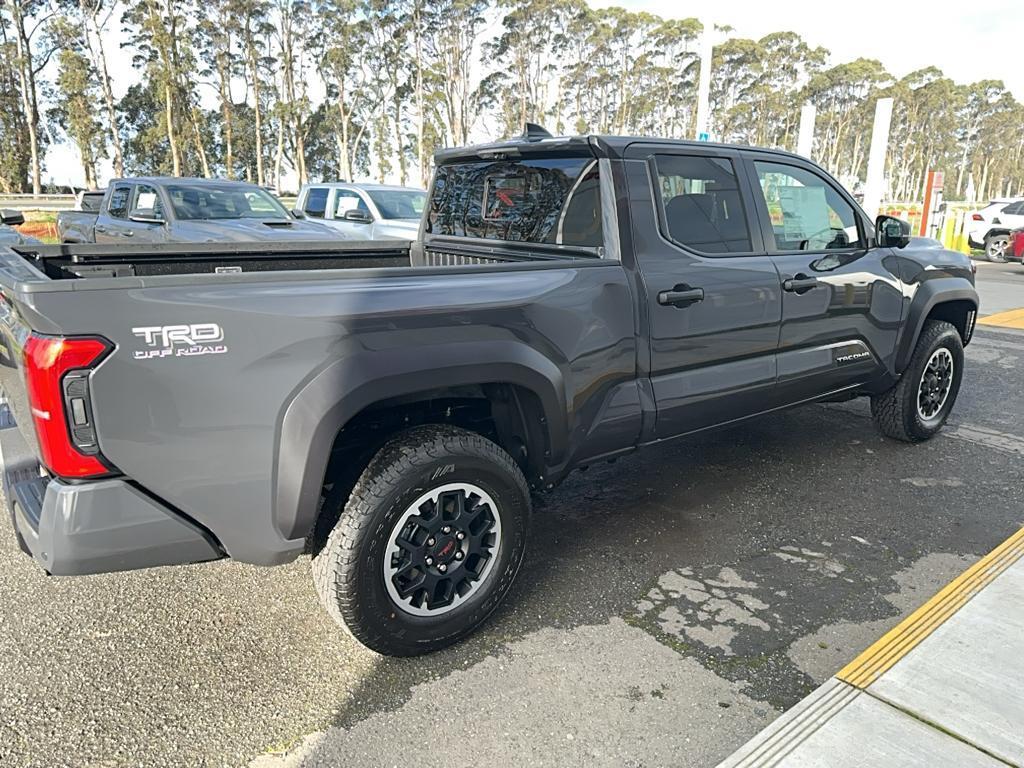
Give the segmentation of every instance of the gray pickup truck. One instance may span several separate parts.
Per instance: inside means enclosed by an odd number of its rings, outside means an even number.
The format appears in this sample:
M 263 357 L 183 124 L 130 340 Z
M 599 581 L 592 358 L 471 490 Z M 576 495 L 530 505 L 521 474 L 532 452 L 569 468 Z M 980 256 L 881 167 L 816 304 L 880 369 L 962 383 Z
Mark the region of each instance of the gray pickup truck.
M 272 241 L 353 239 L 320 223 L 300 219 L 289 213 L 273 195 L 258 186 L 242 182 L 188 178 L 153 177 L 113 180 L 96 207 L 95 192 L 81 202 L 83 210 L 60 212 L 57 218 L 58 237 L 62 243 L 90 243 L 115 244 L 128 242 L 141 243 Z
M 795 405 L 867 396 L 881 432 L 911 443 L 929 438 L 941 428 L 957 397 L 978 305 L 971 262 L 931 240 L 910 239 L 906 223 L 883 216 L 872 223 L 845 189 L 816 165 L 786 152 L 667 140 L 602 137 L 545 138 L 533 130 L 514 141 L 440 152 L 419 237 L 415 242 L 207 246 L 43 246 L 0 250 L 0 378 L 6 403 L 0 435 L 6 496 L 21 546 L 51 574 L 82 574 L 228 558 L 271 566 L 311 553 L 314 582 L 329 613 L 365 645 L 385 654 L 410 655 L 447 646 L 477 628 L 505 596 L 523 561 L 534 491 L 552 488 L 572 470 L 668 440 Z

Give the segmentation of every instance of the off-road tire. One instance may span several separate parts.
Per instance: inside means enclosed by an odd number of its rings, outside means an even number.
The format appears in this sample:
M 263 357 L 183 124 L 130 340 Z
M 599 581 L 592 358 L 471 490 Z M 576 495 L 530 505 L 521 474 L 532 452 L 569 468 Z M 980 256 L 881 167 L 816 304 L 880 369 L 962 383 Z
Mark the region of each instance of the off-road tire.
M 885 392 L 871 397 L 871 413 L 876 426 L 886 436 L 906 442 L 919 442 L 929 439 L 941 429 L 955 403 L 962 380 L 964 355 L 962 341 L 958 331 L 951 323 L 929 319 L 925 325 L 918 340 L 909 364 L 896 385 Z M 933 418 L 925 420 L 918 411 L 919 390 L 924 370 L 932 356 L 941 346 L 947 348 L 952 356 L 954 365 L 951 385 L 943 406 Z
M 337 521 L 320 550 L 313 555 L 312 569 L 315 586 L 328 613 L 362 644 L 379 653 L 394 656 L 413 656 L 447 647 L 472 633 L 493 613 L 510 588 L 524 557 L 531 510 L 529 489 L 520 468 L 502 448 L 478 434 L 447 425 L 430 425 L 413 428 L 395 436 L 373 456 L 345 500 L 327 496 L 322 514 L 337 515 Z M 405 612 L 389 595 L 383 569 L 384 553 L 397 522 L 413 501 L 434 487 L 457 482 L 471 483 L 484 489 L 500 508 L 501 540 L 493 564 L 474 595 L 441 616 L 418 616 Z M 344 504 L 339 514 L 329 506 L 333 504 Z

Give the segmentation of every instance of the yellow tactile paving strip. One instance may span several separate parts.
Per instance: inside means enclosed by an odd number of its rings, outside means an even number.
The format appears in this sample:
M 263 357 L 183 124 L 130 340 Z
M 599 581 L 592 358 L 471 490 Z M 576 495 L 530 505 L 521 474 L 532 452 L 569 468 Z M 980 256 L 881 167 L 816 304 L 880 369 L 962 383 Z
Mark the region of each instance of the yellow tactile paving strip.
M 983 325 L 1024 330 L 1024 308 L 1020 308 L 991 315 L 977 319 L 977 323 Z
M 906 619 L 877 641 L 838 673 L 837 678 L 855 687 L 863 689 L 869 686 L 932 633 L 997 576 L 1024 556 L 1024 527 L 941 590 Z

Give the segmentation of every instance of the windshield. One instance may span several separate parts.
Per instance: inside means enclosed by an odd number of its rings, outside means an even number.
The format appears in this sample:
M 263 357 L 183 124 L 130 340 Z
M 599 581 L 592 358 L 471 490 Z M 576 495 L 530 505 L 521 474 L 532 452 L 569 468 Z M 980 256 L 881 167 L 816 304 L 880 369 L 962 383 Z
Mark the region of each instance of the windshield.
M 419 190 L 368 190 L 367 193 L 378 209 L 382 218 L 387 219 L 419 219 L 424 209 L 426 193 Z
M 200 184 L 173 184 L 167 186 L 167 192 L 173 206 L 176 217 L 182 220 L 212 220 L 254 218 L 259 219 L 288 219 L 289 215 L 283 206 L 269 193 L 256 187 L 241 186 L 229 184 L 222 185 Z

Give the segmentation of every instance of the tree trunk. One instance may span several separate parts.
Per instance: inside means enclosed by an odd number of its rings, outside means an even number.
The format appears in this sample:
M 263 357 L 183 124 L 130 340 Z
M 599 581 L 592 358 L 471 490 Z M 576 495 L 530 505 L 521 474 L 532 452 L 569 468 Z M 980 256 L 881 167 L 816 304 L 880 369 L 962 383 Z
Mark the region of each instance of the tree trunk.
M 226 48 L 218 54 L 218 70 L 220 81 L 220 93 L 225 145 L 225 172 L 228 179 L 234 179 L 233 135 L 232 114 L 233 98 L 232 100 L 230 79 L 231 75 L 229 58 L 231 43 L 231 38 L 226 37 Z
M 275 190 L 278 195 L 282 193 L 281 186 L 282 165 L 284 149 L 284 118 L 282 115 L 278 121 L 277 141 L 274 172 L 275 172 Z
M 211 172 L 203 140 L 203 133 L 199 125 L 196 107 L 193 105 L 190 111 L 191 121 L 196 149 L 199 156 L 203 174 L 205 178 L 211 178 Z
M 256 174 L 257 184 L 262 186 L 266 183 L 263 159 L 262 128 L 262 107 L 261 102 L 258 57 L 252 37 L 248 35 L 246 44 L 250 73 L 253 85 L 255 134 L 256 164 Z
M 401 133 L 401 100 L 398 94 L 398 88 L 395 89 L 394 106 L 395 110 L 394 131 L 395 149 L 397 153 L 398 166 L 399 170 L 399 182 L 401 186 L 405 186 L 407 181 L 407 165 Z
M 416 2 L 414 10 L 413 26 L 415 42 L 416 72 L 417 133 L 417 154 L 419 170 L 420 186 L 426 187 L 427 182 L 427 167 L 425 155 L 424 133 L 425 127 L 422 60 L 423 58 L 420 19 L 420 3 Z
M 343 180 L 352 182 L 352 169 L 349 151 L 349 125 L 350 119 L 345 98 L 345 80 L 339 80 L 338 85 L 339 96 L 338 107 L 340 122 L 340 134 L 338 134 L 339 154 L 339 173 Z
M 173 176 L 177 177 L 181 177 L 181 156 L 174 127 L 173 114 L 173 106 L 172 89 L 169 80 L 165 85 L 165 111 L 166 129 L 172 157 Z
M 25 29 L 25 17 L 23 13 L 22 0 L 12 0 L 11 7 L 15 24 L 15 33 L 18 70 L 22 100 L 22 107 L 29 134 L 29 141 L 33 194 L 38 195 L 42 193 L 41 176 L 41 160 L 39 152 L 39 140 L 38 136 L 39 120 L 35 75 L 33 69 L 33 59 L 30 39 Z

